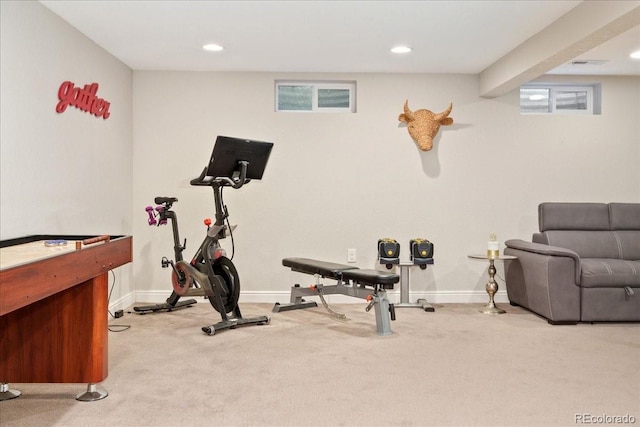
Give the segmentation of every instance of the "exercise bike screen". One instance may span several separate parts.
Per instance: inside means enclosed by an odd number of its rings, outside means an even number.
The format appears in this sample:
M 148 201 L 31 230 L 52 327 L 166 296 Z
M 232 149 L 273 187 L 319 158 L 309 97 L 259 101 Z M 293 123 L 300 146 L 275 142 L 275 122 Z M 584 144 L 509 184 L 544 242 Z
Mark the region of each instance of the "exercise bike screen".
M 274 143 L 222 136 L 218 136 L 210 159 L 207 171 L 207 176 L 216 177 L 232 177 L 239 172 L 239 162 L 244 161 L 248 162 L 247 175 L 247 179 L 261 180 Z

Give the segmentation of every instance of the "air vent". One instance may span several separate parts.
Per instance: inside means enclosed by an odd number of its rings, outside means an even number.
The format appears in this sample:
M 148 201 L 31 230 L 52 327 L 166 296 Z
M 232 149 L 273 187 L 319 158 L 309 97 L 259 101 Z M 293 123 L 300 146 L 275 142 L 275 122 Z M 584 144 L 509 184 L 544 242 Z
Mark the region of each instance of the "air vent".
M 579 66 L 586 65 L 601 65 L 609 61 L 605 60 L 577 60 L 570 63 L 573 65 Z

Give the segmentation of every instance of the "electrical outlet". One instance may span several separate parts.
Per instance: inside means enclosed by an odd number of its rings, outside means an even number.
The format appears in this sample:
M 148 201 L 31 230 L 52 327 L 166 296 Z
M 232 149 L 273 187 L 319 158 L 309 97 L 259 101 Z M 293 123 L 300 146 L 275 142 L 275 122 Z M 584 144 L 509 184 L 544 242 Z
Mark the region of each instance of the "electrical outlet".
M 347 258 L 347 262 L 351 263 L 355 263 L 356 261 L 356 249 L 348 249 Z

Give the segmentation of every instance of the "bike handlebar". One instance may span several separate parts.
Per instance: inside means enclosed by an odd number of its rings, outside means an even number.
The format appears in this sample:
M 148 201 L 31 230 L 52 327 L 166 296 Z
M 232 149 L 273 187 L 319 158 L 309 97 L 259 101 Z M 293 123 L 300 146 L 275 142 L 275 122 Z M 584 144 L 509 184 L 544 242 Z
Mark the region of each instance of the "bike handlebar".
M 238 189 L 251 180 L 246 178 L 248 166 L 248 162 L 244 161 L 239 161 L 240 170 L 240 174 L 238 178 L 222 177 L 211 177 L 207 176 L 207 167 L 205 167 L 199 177 L 195 178 L 190 181 L 190 184 L 194 186 L 212 186 L 217 185 L 226 186 L 230 186 L 235 189 Z

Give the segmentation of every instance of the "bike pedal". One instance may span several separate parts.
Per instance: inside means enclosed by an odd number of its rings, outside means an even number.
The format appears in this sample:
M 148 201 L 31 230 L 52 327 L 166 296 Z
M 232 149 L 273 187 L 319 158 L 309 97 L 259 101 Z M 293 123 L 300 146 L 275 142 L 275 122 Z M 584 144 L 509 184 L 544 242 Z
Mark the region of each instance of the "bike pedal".
M 168 259 L 165 257 L 163 257 L 161 261 L 161 267 L 164 268 L 168 268 L 170 264 Z

